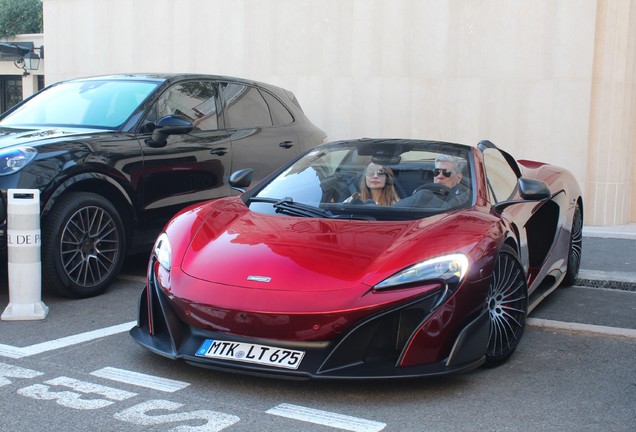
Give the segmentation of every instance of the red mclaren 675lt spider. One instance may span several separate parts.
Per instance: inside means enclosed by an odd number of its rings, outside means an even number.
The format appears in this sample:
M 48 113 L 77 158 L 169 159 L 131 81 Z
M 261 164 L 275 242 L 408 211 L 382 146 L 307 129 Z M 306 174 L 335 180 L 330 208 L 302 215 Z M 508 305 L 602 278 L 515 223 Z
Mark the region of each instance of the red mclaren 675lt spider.
M 574 284 L 581 263 L 583 206 L 580 188 L 569 171 L 543 162 L 515 159 L 487 140 L 474 146 L 408 139 L 359 139 L 324 144 L 306 152 L 241 195 L 201 203 L 181 211 L 166 226 L 156 242 L 149 264 L 147 284 L 140 296 L 138 322 L 130 334 L 141 345 L 158 354 L 195 365 L 250 374 L 298 378 L 358 379 L 427 376 L 461 372 L 484 365 L 495 366 L 508 359 L 521 341 L 528 312 L 557 286 Z M 251 185 L 250 169 L 234 172 L 229 183 L 241 191 Z

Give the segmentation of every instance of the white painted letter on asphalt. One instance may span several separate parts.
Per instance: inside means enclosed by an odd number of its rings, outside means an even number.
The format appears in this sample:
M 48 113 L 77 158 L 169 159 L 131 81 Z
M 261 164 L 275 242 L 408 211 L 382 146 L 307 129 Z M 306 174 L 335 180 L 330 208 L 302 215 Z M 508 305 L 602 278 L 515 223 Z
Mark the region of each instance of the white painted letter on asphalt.
M 3 363 L 0 363 L 0 387 L 11 384 L 13 382 L 6 378 L 33 378 L 42 375 L 44 373 L 24 368 Z
M 81 381 L 72 378 L 64 377 L 59 377 L 45 382 L 47 385 L 38 384 L 26 387 L 18 390 L 18 394 L 35 399 L 42 400 L 55 400 L 58 404 L 69 408 L 81 410 L 96 409 L 105 407 L 115 403 L 112 401 L 121 401 L 137 395 L 134 393 L 105 386 Z M 60 386 L 65 386 L 78 392 L 68 391 L 54 392 L 49 390 L 49 385 Z M 82 394 L 89 394 L 91 393 L 98 394 L 108 399 L 82 399 Z
M 166 410 L 173 411 L 181 408 L 184 404 L 163 400 L 152 400 L 138 404 L 130 408 L 115 414 L 115 418 L 127 422 L 143 426 L 155 426 L 167 423 L 191 420 L 207 420 L 206 424 L 199 426 L 193 426 L 181 425 L 172 430 L 183 432 L 195 431 L 216 432 L 220 431 L 238 422 L 240 418 L 236 416 L 228 414 L 207 410 L 201 410 L 171 414 L 153 415 L 145 414 L 149 411 L 156 410 Z

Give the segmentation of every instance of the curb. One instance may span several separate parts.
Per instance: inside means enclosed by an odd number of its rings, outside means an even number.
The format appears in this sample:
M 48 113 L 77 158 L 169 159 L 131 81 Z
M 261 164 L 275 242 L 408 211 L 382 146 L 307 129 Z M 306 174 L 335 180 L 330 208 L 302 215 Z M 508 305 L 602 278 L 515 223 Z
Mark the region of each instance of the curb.
M 546 330 L 563 331 L 585 334 L 596 336 L 611 336 L 636 340 L 636 329 L 631 329 L 594 325 L 577 323 L 565 322 L 536 318 L 527 318 L 526 323 L 528 326 Z
M 620 239 L 627 239 L 636 240 L 636 223 L 630 223 L 630 224 L 615 226 L 583 226 L 583 237 L 589 237 L 613 238 Z

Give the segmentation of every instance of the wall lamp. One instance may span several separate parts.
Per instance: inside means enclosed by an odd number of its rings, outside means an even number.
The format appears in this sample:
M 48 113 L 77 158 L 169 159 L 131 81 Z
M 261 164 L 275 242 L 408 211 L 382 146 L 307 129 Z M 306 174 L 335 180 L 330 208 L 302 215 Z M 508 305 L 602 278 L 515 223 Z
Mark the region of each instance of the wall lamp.
M 35 47 L 30 50 L 19 57 L 14 61 L 14 65 L 18 68 L 23 70 L 22 76 L 26 77 L 30 74 L 29 71 L 35 70 L 39 69 L 40 60 L 44 58 L 44 46 Z M 38 50 L 39 54 L 36 52 Z

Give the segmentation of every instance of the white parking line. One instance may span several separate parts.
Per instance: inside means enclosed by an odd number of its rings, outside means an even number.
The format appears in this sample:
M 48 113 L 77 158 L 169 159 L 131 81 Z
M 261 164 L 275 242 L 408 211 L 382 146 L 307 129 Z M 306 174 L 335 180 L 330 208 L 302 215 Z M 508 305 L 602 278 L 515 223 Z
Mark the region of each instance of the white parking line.
M 305 407 L 301 406 L 284 403 L 266 411 L 266 413 L 288 418 L 341 429 L 356 432 L 371 432 L 380 431 L 387 427 L 385 423 L 378 422 L 339 414 Z
M 91 375 L 115 381 L 165 392 L 174 392 L 188 387 L 190 383 L 140 373 L 111 367 L 106 367 L 90 373 Z
M 129 331 L 136 323 L 136 321 L 131 322 L 95 330 L 66 337 L 24 347 L 15 347 L 8 345 L 0 344 L 0 356 L 17 359 L 78 344 L 99 338 Z

